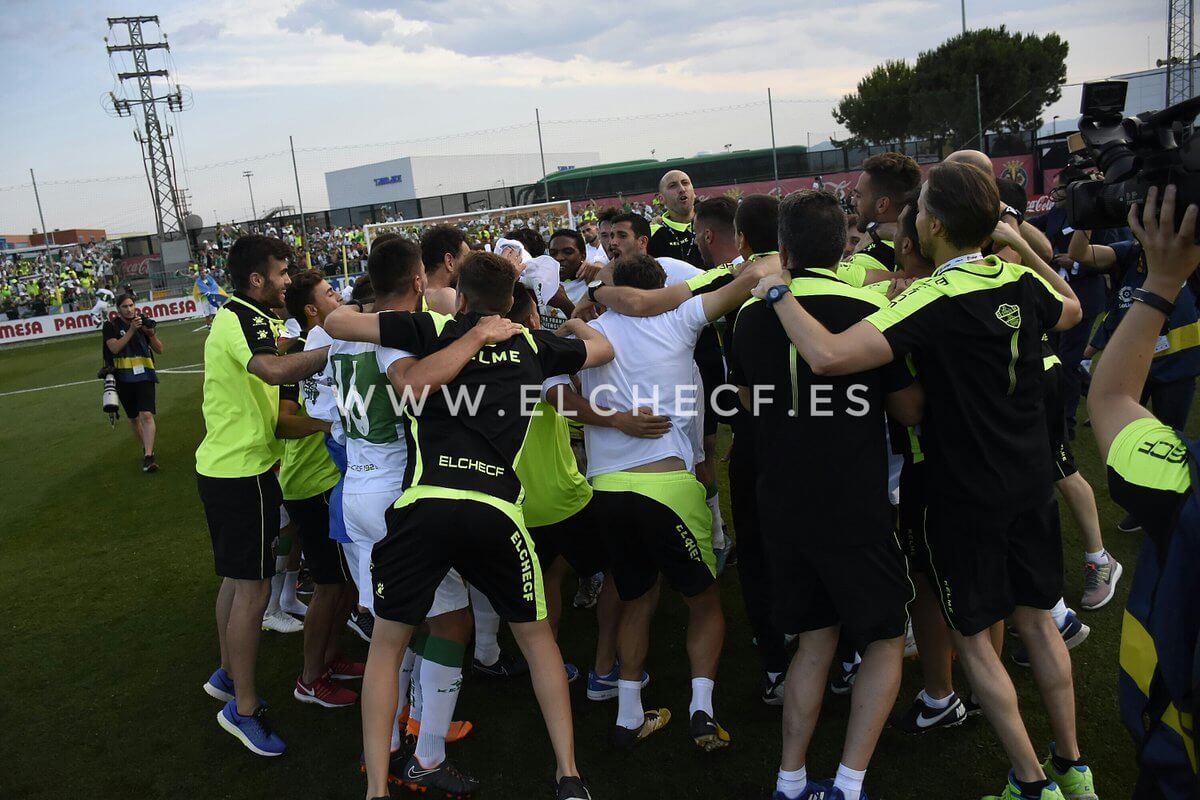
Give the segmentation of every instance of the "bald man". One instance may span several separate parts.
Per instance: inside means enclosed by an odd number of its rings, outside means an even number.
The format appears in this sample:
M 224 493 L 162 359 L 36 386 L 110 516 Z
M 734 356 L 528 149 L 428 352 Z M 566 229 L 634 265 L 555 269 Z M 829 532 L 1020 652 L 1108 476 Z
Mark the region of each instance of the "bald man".
M 1019 215 L 1013 215 L 1013 220 L 1016 224 L 1021 235 L 1039 257 L 1048 263 L 1053 260 L 1053 248 L 1045 234 L 1039 229 L 1026 221 Z M 977 167 L 995 177 L 994 166 L 991 158 L 981 151 L 968 149 L 953 152 L 946 158 L 947 162 L 967 163 Z M 1020 256 L 1009 247 L 996 254 L 1005 260 L 1020 263 Z M 1001 217 L 1005 216 L 1007 205 L 1002 203 Z
M 659 181 L 659 191 L 667 208 L 662 215 L 661 222 L 653 224 L 647 252 L 653 257 L 670 257 L 682 260 L 702 269 L 706 267 L 695 243 L 693 224 L 695 215 L 695 192 L 690 177 L 681 170 L 669 170 Z

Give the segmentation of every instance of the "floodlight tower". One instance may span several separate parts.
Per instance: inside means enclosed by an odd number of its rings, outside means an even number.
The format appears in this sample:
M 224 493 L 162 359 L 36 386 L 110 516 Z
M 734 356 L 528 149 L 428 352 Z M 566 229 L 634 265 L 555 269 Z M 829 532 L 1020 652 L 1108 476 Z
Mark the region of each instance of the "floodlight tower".
M 157 230 L 161 240 L 186 239 L 185 213 L 174 181 L 173 154 L 169 142 L 172 132 L 169 128 L 164 132 L 158 113 L 158 105 L 164 102 L 169 111 L 182 111 L 183 99 L 179 86 L 170 87 L 169 82 L 165 94 L 156 94 L 153 78 L 169 79 L 167 69 L 149 69 L 149 51 L 159 49 L 170 51 L 167 41 L 145 42 L 142 27 L 145 23 L 159 24 L 157 15 L 107 18 L 110 31 L 117 26 L 125 26 L 129 44 L 111 44 L 106 47 L 109 55 L 119 52 L 130 52 L 135 71 L 118 73 L 117 77 L 121 82 L 136 81 L 139 96 L 135 99 L 120 98 L 113 93 L 108 94 L 112 109 L 118 116 L 127 117 L 134 115 L 134 106 L 139 106 L 143 124 L 135 132 L 135 137 L 142 149 L 146 172 L 155 210 Z
M 1168 51 L 1166 60 L 1158 60 L 1158 66 L 1166 66 L 1166 105 L 1170 106 L 1195 96 L 1193 70 L 1195 57 L 1194 26 L 1194 0 L 1168 0 L 1167 29 L 1167 39 Z

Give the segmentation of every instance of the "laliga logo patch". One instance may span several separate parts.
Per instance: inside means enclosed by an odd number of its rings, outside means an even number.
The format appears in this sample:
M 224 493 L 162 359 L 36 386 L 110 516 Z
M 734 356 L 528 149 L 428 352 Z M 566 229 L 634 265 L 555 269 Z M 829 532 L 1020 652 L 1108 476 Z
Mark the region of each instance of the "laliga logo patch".
M 1024 188 L 1027 185 L 1028 177 L 1027 171 L 1021 161 L 1017 160 L 1013 160 L 1005 163 L 1000 176 L 1014 181 Z
M 1021 312 L 1018 306 L 1011 304 L 1002 304 L 996 310 L 995 315 L 999 320 L 1009 327 L 1017 330 L 1021 324 Z

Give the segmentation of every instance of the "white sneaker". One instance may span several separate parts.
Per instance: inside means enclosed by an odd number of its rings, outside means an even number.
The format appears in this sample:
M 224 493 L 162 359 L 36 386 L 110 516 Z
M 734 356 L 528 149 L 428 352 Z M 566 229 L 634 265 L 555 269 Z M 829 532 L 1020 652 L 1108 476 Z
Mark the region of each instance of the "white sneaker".
M 281 601 L 280 606 L 281 610 L 287 614 L 297 616 L 302 618 L 306 616 L 308 606 L 296 598 L 288 601 Z
M 303 622 L 280 610 L 274 612 L 264 615 L 262 623 L 262 629 L 268 631 L 273 631 L 281 633 L 293 633 L 302 631 L 304 626 Z

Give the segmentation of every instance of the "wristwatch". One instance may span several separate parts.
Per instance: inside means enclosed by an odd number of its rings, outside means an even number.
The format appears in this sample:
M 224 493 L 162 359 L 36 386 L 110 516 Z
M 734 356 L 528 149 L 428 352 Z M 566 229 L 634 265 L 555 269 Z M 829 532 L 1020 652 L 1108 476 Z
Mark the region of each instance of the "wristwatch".
M 785 285 L 781 284 L 777 284 L 769 288 L 766 293 L 764 299 L 769 306 L 772 306 L 786 295 L 790 294 L 789 288 Z
M 587 289 L 587 295 L 592 302 L 599 304 L 599 302 L 595 296 L 595 291 L 599 288 L 605 285 L 602 280 L 597 279 L 589 282 Z
M 1022 213 L 1011 205 L 1006 205 L 1001 214 L 1001 218 L 1006 215 L 1010 215 L 1014 217 L 1019 224 L 1025 219 Z

